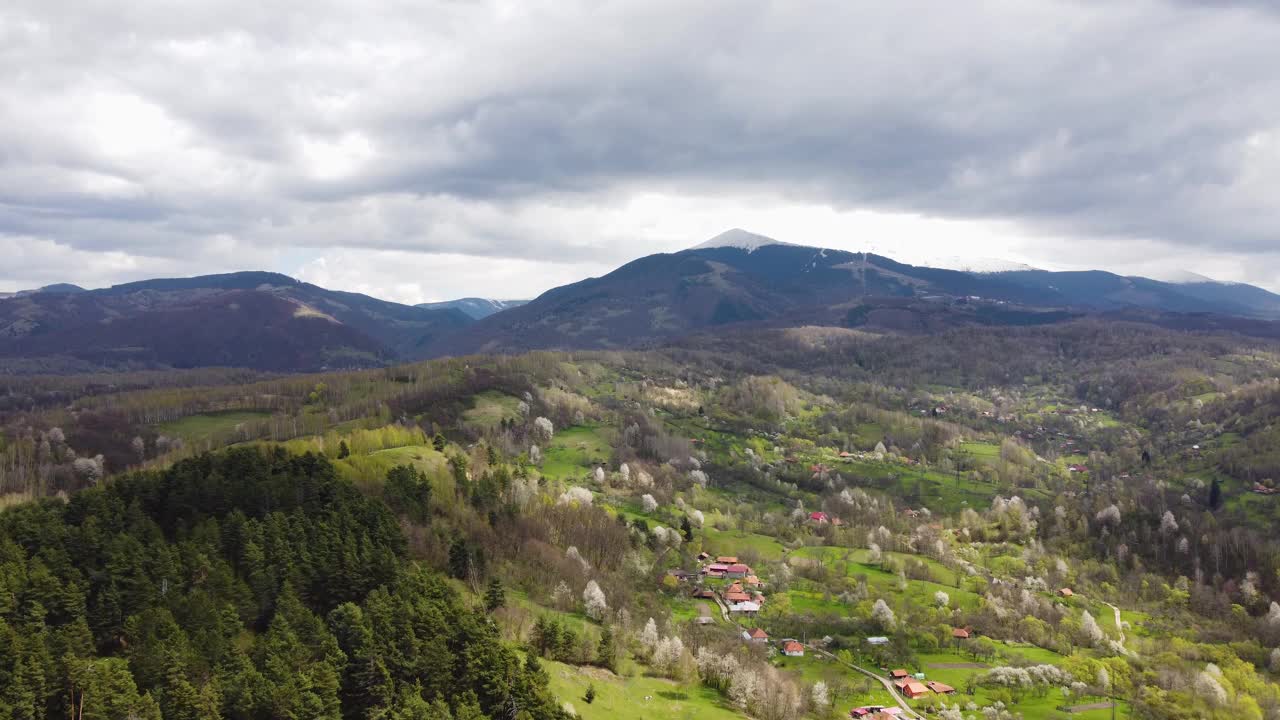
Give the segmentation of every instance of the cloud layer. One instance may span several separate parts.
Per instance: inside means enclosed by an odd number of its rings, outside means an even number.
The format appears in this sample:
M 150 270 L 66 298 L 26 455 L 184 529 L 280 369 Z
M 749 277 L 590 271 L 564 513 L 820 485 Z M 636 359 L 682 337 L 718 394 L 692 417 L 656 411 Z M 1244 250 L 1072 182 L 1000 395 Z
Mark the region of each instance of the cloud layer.
M 621 1 L 617 2 L 181 2 L 126 3 L 14 0 L 0 10 L 0 246 L 11 249 L 0 291 L 57 280 L 98 284 L 157 274 L 189 274 L 238 268 L 271 268 L 413 301 L 449 293 L 522 296 L 648 252 L 681 248 L 731 225 L 749 225 L 791 241 L 924 252 L 933 244 L 979 255 L 1010 254 L 1037 264 L 1141 268 L 1152 256 L 1275 287 L 1280 283 L 1280 112 L 1280 15 L 1263 2 L 932 2 Z M 903 229 L 892 218 L 926 218 Z M 956 223 L 984 228 L 955 236 Z M 879 227 L 886 235 L 847 235 Z

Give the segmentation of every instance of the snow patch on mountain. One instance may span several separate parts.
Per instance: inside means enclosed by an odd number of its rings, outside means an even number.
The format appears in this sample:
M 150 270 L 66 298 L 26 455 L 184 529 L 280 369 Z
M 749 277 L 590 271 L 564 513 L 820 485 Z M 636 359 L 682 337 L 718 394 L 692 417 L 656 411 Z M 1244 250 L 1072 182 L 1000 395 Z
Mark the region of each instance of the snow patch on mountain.
M 762 247 L 772 245 L 792 245 L 738 228 L 734 228 L 720 234 L 700 244 L 689 249 L 693 250 L 725 248 L 734 248 L 743 250 L 750 253 Z
M 916 266 L 959 271 L 973 273 L 994 273 L 1038 270 L 1033 266 L 1023 263 L 997 258 L 979 257 L 943 256 L 922 258 L 904 261 Z
M 1207 276 L 1192 271 L 1181 269 L 1172 269 L 1174 270 L 1147 272 L 1146 276 L 1151 279 L 1174 284 L 1196 284 L 1207 283 L 1227 285 L 1234 284 L 1216 280 Z
M 482 319 L 498 312 L 525 304 L 529 300 L 499 300 L 484 298 L 467 297 L 453 300 L 418 304 L 417 307 L 435 310 L 456 309 L 475 319 Z

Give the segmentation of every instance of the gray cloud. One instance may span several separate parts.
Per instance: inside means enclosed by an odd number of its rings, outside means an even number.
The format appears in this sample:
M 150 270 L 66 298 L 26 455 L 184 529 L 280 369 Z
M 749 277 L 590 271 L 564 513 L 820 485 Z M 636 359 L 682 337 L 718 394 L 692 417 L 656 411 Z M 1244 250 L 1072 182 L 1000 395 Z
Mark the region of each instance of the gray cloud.
M 1275 284 L 1280 208 L 1272 199 L 1280 177 L 1280 17 L 1264 2 L 931 2 L 706 2 L 356 3 L 318 2 L 126 3 L 17 0 L 0 9 L 0 234 L 56 243 L 81 253 L 117 252 L 147 260 L 134 267 L 204 269 L 193 261 L 225 248 L 244 250 L 244 262 L 353 248 L 605 265 L 636 256 L 646 228 L 627 226 L 624 208 L 638 192 L 750 196 L 767 193 L 800 203 L 1014 222 L 1034 233 L 1088 238 L 1105 264 L 1108 246 L 1135 240 L 1184 252 L 1263 260 L 1249 278 Z

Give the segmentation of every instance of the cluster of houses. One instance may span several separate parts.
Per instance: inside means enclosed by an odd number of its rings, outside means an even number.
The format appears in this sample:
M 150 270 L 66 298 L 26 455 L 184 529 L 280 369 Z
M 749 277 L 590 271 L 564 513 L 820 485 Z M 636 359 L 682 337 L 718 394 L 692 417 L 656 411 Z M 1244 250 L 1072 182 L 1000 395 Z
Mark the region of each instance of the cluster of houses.
M 955 693 L 955 689 L 948 685 L 934 681 L 926 681 L 923 672 L 913 675 L 904 669 L 895 669 L 890 671 L 889 676 L 900 693 L 909 699 L 916 699 L 931 693 L 941 695 L 951 695 Z
M 719 600 L 730 613 L 749 616 L 759 613 L 766 600 L 761 590 L 763 584 L 748 565 L 740 562 L 736 556 L 720 556 L 713 558 L 705 552 L 698 556 L 699 561 L 704 563 L 699 573 L 703 579 L 726 580 L 732 581 L 717 591 L 703 586 L 695 592 L 693 596 L 706 599 Z
M 776 645 L 784 656 L 791 657 L 803 657 L 805 654 L 805 648 L 804 644 L 792 638 L 785 638 Z M 741 634 L 744 641 L 751 643 L 755 643 L 764 644 L 770 642 L 770 637 L 763 629 L 757 628 L 753 628 L 748 630 L 743 630 Z

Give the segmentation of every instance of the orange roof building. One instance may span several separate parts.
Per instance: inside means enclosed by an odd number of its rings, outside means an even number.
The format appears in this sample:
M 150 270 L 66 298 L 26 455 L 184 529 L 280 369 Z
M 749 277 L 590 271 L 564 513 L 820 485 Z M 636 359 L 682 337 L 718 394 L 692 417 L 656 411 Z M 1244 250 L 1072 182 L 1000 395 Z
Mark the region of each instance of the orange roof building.
M 930 692 L 929 688 L 917 681 L 913 680 L 902 684 L 901 691 L 904 695 L 910 699 L 914 699 L 926 695 Z

